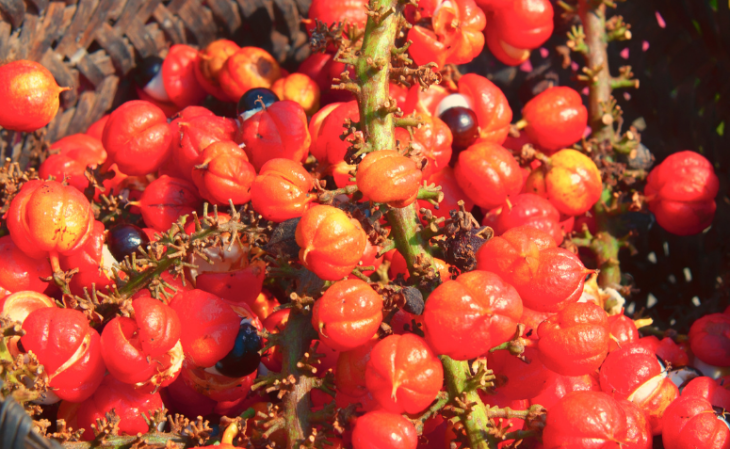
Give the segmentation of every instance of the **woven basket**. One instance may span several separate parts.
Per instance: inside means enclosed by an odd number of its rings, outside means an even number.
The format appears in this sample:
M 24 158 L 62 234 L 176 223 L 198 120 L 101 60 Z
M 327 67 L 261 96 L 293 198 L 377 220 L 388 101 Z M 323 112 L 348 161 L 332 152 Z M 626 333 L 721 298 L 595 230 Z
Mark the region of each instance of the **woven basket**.
M 24 162 L 39 144 L 39 135 L 51 142 L 70 134 L 81 132 L 115 105 L 134 97 L 126 77 L 140 59 L 153 55 L 164 56 L 171 45 L 182 43 L 201 48 L 216 39 L 229 37 L 241 45 L 255 45 L 269 51 L 285 66 L 291 66 L 304 59 L 309 53 L 307 36 L 300 19 L 307 16 L 310 0 L 126 0 L 81 0 L 77 1 L 19 0 L 0 0 L 0 63 L 21 59 L 38 61 L 51 71 L 59 85 L 72 88 L 61 95 L 61 110 L 45 130 L 30 136 L 4 131 L 0 135 L 0 156 Z

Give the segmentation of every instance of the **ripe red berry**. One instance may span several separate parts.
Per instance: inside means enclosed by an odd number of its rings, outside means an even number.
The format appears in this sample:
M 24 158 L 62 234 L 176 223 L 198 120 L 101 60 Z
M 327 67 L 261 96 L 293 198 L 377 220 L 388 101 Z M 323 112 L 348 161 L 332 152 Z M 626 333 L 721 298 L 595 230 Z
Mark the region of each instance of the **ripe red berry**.
M 590 210 L 600 198 L 603 188 L 600 171 L 592 160 L 580 152 L 568 149 L 559 151 L 552 156 L 548 165 L 544 165 L 532 172 L 526 181 L 523 191 L 537 194 L 546 198 L 564 215 L 580 215 Z
M 482 224 L 493 228 L 497 237 L 510 229 L 524 225 L 533 227 L 551 235 L 556 244 L 560 245 L 563 240 L 563 230 L 560 224 L 560 212 L 547 200 L 537 195 L 529 193 L 522 193 L 510 199 L 508 203 L 488 212 L 483 220 Z
M 6 296 L 0 299 L 0 317 L 6 318 L 18 322 L 22 324 L 30 313 L 38 309 L 43 308 L 56 307 L 55 302 L 49 297 L 42 293 L 28 290 L 26 291 L 21 291 Z
M 49 287 L 49 283 L 41 279 L 51 277 L 52 273 L 51 266 L 46 258 L 39 258 L 35 259 L 28 256 L 15 244 L 10 236 L 5 236 L 0 238 L 0 297 L 13 293 L 23 291 L 27 291 L 44 292 Z
M 521 298 L 524 306 L 536 311 L 547 312 L 556 312 L 579 299 L 583 291 L 584 280 L 587 272 L 580 259 L 570 251 L 557 247 L 552 237 L 548 234 L 529 226 L 521 226 L 507 231 L 501 236 L 490 239 L 480 248 L 476 255 L 478 269 L 493 272 L 515 287 Z
M 323 296 L 316 301 L 312 313 L 312 325 L 319 334 L 319 338 L 328 346 L 339 351 L 348 351 L 364 344 L 374 336 L 381 324 L 383 301 L 380 295 L 373 290 L 367 283 L 358 279 L 349 279 L 340 281 L 329 287 Z
M 717 313 L 704 316 L 694 322 L 691 327 L 688 335 L 690 340 L 690 346 L 695 356 L 704 362 L 710 365 L 722 367 L 726 367 L 730 366 L 730 314 Z
M 197 163 L 192 172 L 192 180 L 198 188 L 202 197 L 211 203 L 226 205 L 231 201 L 236 205 L 246 204 L 251 198 L 251 187 L 256 176 L 256 172 L 245 153 L 233 141 L 220 141 L 208 145 L 198 156 Z
M 682 396 L 696 396 L 701 397 L 709 401 L 714 407 L 718 407 L 726 410 L 730 410 L 730 389 L 727 380 L 721 378 L 716 380 L 706 376 L 701 376 L 695 378 L 682 388 Z
M 14 243 L 26 254 L 34 259 L 50 255 L 54 271 L 58 270 L 58 256 L 69 254 L 79 249 L 87 240 L 93 228 L 94 223 L 93 214 L 89 202 L 83 194 L 73 187 L 64 185 L 55 181 L 46 181 L 35 180 L 25 183 L 9 206 L 7 226 Z
M 316 196 L 308 192 L 314 188 L 314 179 L 300 163 L 287 159 L 273 159 L 264 164 L 254 181 L 251 190 L 253 209 L 266 219 L 279 223 L 294 218 L 302 216 Z
M 235 101 L 250 89 L 260 87 L 270 88 L 273 83 L 281 77 L 281 69 L 275 58 L 263 49 L 255 47 L 243 47 L 228 57 L 224 66 L 218 73 L 218 82 L 227 96 Z
M 320 205 L 312 208 L 305 212 L 297 226 L 295 235 L 296 241 L 300 248 L 299 258 L 303 265 L 324 280 L 339 280 L 351 273 L 362 257 L 365 250 L 367 238 L 359 222 L 335 207 Z
M 402 416 L 397 414 L 379 410 L 369 412 L 357 419 L 352 436 L 353 449 L 415 449 L 418 445 L 418 435 L 415 428 L 411 422 Z
M 281 78 L 274 83 L 271 88 L 281 100 L 290 100 L 294 101 L 300 105 L 309 117 L 319 110 L 320 100 L 320 89 L 315 81 L 304 73 L 293 73 L 289 75 Z
M 614 443 L 619 443 L 626 432 L 626 417 L 622 407 L 609 395 L 603 392 L 579 391 L 567 395 L 549 409 L 546 423 L 543 433 L 543 443 L 546 448 L 574 447 L 578 448 L 597 447 L 620 447 Z
M 98 221 L 94 221 L 92 230 L 89 235 L 85 243 L 75 251 L 69 255 L 62 256 L 58 259 L 62 270 L 67 271 L 78 268 L 79 272 L 72 277 L 68 284 L 70 289 L 73 294 L 83 296 L 85 287 L 88 291 L 92 291 L 92 286 L 96 291 L 103 292 L 107 286 L 113 284 L 113 279 L 104 269 L 100 269 L 103 264 L 103 253 L 105 242 L 105 231 L 104 224 Z
M 23 323 L 25 334 L 21 339 L 22 347 L 27 351 L 32 351 L 44 367 L 49 379 L 49 386 L 57 396 L 62 399 L 74 402 L 84 401 L 92 395 L 102 381 L 105 371 L 105 367 L 101 352 L 100 337 L 96 330 L 90 327 L 84 313 L 71 309 L 62 309 L 54 307 L 43 307 L 35 310 L 29 314 Z
M 611 337 L 609 344 L 609 352 L 612 352 L 625 346 L 627 346 L 639 340 L 639 333 L 633 321 L 628 317 L 622 312 L 622 313 L 608 317 L 608 324 Z
M 707 449 L 725 449 L 730 447 L 730 430 L 725 422 L 717 416 L 710 402 L 698 396 L 690 395 L 683 395 L 670 405 L 665 412 L 662 439 L 663 444 L 666 449 L 700 448 Z
M 539 394 L 531 399 L 531 404 L 538 404 L 549 410 L 566 395 L 575 391 L 594 391 L 599 392 L 601 391 L 597 373 L 593 372 L 592 373 L 580 376 L 566 376 L 555 373 L 549 377 L 547 384 Z
M 568 376 L 578 376 L 589 373 L 599 367 L 606 357 L 608 350 L 608 342 L 609 338 L 606 313 L 599 307 L 591 303 L 575 303 L 567 306 L 555 315 L 550 317 L 539 326 L 538 333 L 540 338 L 538 345 L 541 360 L 547 368 L 560 374 Z
M 165 90 L 170 99 L 178 108 L 182 108 L 201 103 L 207 93 L 198 81 L 195 75 L 195 65 L 198 57 L 198 53 L 196 49 L 190 46 L 181 44 L 171 46 L 162 64 L 161 71 Z
M 290 100 L 284 100 L 276 102 L 251 116 L 240 125 L 240 132 L 241 140 L 245 145 L 244 149 L 248 155 L 253 166 L 259 171 L 267 161 L 277 158 L 283 158 L 290 159 L 296 162 L 302 162 L 306 159 L 311 142 L 311 138 L 308 130 L 306 114 L 299 104 Z
M 310 152 L 321 164 L 327 165 L 336 163 L 344 160 L 345 155 L 353 140 L 353 136 L 349 136 L 344 142 L 340 137 L 345 130 L 345 120 L 348 119 L 354 122 L 358 122 L 360 117 L 357 101 L 349 101 L 351 102 L 341 103 L 336 106 L 330 105 L 324 108 L 313 117 L 310 126 L 310 130 L 312 141 Z
M 399 208 L 406 207 L 415 201 L 422 179 L 422 173 L 415 161 L 392 150 L 384 150 L 369 153 L 360 163 L 358 167 L 357 178 L 358 189 L 371 201 L 381 203 L 386 203 L 392 207 Z
M 692 235 L 700 232 L 711 224 L 715 213 L 716 205 L 714 199 L 719 189 L 719 181 L 710 162 L 700 154 L 690 151 L 682 151 L 671 155 L 649 173 L 644 193 L 647 198 L 650 211 L 654 214 L 660 226 L 673 234 L 682 235 Z
M 537 95 L 523 107 L 523 118 L 528 124 L 525 131 L 530 140 L 546 151 L 552 152 L 569 147 L 574 143 L 580 140 L 587 126 L 588 114 L 587 110 L 583 103 L 579 93 L 572 88 L 560 86 L 550 88 Z
M 105 126 L 102 141 L 108 155 L 107 166 L 115 162 L 123 173 L 133 176 L 150 174 L 157 170 L 168 157 L 172 135 L 167 123 L 167 118 L 162 110 L 150 102 L 138 100 L 133 100 L 125 103 L 112 112 L 108 121 Z
M 522 302 L 516 290 L 497 275 L 486 271 L 473 271 L 462 274 L 453 281 L 447 280 L 434 290 L 426 303 L 424 317 L 426 339 L 437 354 L 446 355 L 456 360 L 468 360 L 482 355 L 491 348 L 508 340 L 514 335 L 517 324 L 522 314 Z
M 223 101 L 235 102 L 239 98 L 231 98 L 227 96 L 221 87 L 218 81 L 218 75 L 225 65 L 228 58 L 241 48 L 235 42 L 224 39 L 219 39 L 210 43 L 203 49 L 198 51 L 194 67 L 195 76 L 197 80 L 206 92 Z
M 202 202 L 197 189 L 191 182 L 181 179 L 172 178 L 167 175 L 163 175 L 151 183 L 144 191 L 139 203 L 141 214 L 147 226 L 159 232 L 166 232 L 180 216 L 192 214 Z
M 240 318 L 231 307 L 215 295 L 197 289 L 186 292 L 171 305 L 177 314 L 182 330 L 180 338 L 186 357 L 197 367 L 208 367 L 212 366 L 226 355 L 233 348 L 235 339 L 239 328 Z
M 372 339 L 364 344 L 353 349 L 340 353 L 335 371 L 335 383 L 338 392 L 342 392 L 350 396 L 359 397 L 368 394 L 365 375 L 367 363 L 369 362 L 373 347 L 380 341 L 376 339 Z
M 530 399 L 542 393 L 556 374 L 546 368 L 539 358 L 538 350 L 534 347 L 526 347 L 522 354 L 528 363 L 504 350 L 497 351 L 488 355 L 488 365 L 494 372 L 497 377 L 497 392 L 509 399 L 514 400 Z
M 457 181 L 462 189 L 475 204 L 486 209 L 491 209 L 505 203 L 507 199 L 518 194 L 522 186 L 522 175 L 518 164 L 510 152 L 498 144 L 487 142 L 474 144 L 466 150 L 460 153 L 454 170 Z
M 424 339 L 414 334 L 392 335 L 382 340 L 373 348 L 366 370 L 366 384 L 368 389 L 381 406 L 386 410 L 393 413 L 418 413 L 426 409 L 436 397 L 443 385 L 443 366 Z
M 513 114 L 507 99 L 499 87 L 483 76 L 471 73 L 461 77 L 458 82 L 459 92 L 471 100 L 473 109 L 478 118 L 480 134 L 480 142 L 490 142 L 502 145 L 507 138 Z
M 59 87 L 50 71 L 37 62 L 25 60 L 18 60 L 0 66 L 0 103 L 4 105 L 0 112 L 0 126 L 6 129 L 25 132 L 32 132 L 47 125 L 55 116 L 59 107 L 59 93 L 70 89 L 66 87 Z
M 217 116 L 199 111 L 200 108 L 185 108 L 179 117 L 170 123 L 170 128 L 173 133 L 169 163 L 175 163 L 177 172 L 172 169 L 171 173 L 178 173 L 181 178 L 191 181 L 193 172 L 198 162 L 199 155 L 206 148 L 213 143 L 221 141 L 233 141 L 238 127 L 232 119 Z
M 439 209 L 436 209 L 432 204 L 425 200 L 419 200 L 418 204 L 419 208 L 424 208 L 432 211 L 433 215 L 437 217 L 450 218 L 450 211 L 459 209 L 458 201 L 464 201 L 465 210 L 469 211 L 473 208 L 474 204 L 461 188 L 458 183 L 453 168 L 447 167 L 432 175 L 425 181 L 429 185 L 434 184 L 440 187 L 444 195 L 444 199 L 439 204 Z

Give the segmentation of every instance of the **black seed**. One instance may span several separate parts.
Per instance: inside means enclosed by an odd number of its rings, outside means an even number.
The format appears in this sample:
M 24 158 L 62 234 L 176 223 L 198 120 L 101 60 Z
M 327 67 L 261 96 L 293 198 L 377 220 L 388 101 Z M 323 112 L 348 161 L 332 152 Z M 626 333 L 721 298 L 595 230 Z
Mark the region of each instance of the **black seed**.
M 141 245 L 143 248 L 149 243 L 149 239 L 142 229 L 132 224 L 122 224 L 114 227 L 109 230 L 106 242 L 109 250 L 113 257 L 118 261 L 122 261 L 126 256 L 130 256 L 134 253 L 141 255 L 138 249 Z
M 244 93 L 239 100 L 237 107 L 237 114 L 243 117 L 244 120 L 259 111 L 270 106 L 279 100 L 278 96 L 272 91 L 266 88 L 253 88 Z
M 161 69 L 163 59 L 157 56 L 150 56 L 143 59 L 141 63 L 134 69 L 133 78 L 134 82 L 141 88 L 146 87 L 149 82 L 158 74 Z
M 253 373 L 258 367 L 261 360 L 261 357 L 258 351 L 262 348 L 262 342 L 256 328 L 249 322 L 243 322 L 240 326 L 233 349 L 226 356 L 216 363 L 215 368 L 223 375 L 234 378 L 242 377 Z
M 438 117 L 446 123 L 452 133 L 453 139 L 452 147 L 453 151 L 452 156 L 452 164 L 458 160 L 458 154 L 475 142 L 479 135 L 478 119 L 475 113 L 469 108 L 457 106 L 447 109 Z

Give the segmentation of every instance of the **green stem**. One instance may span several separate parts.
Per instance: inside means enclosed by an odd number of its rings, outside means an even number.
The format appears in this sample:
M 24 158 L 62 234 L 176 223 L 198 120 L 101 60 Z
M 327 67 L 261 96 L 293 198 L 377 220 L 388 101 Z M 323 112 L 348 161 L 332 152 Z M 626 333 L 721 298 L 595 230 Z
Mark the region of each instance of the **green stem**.
M 604 105 L 608 103 L 611 95 L 611 77 L 609 71 L 607 51 L 608 38 L 606 32 L 606 5 L 602 2 L 596 2 L 592 0 L 580 0 L 579 7 L 579 14 L 583 24 L 585 35 L 585 43 L 588 47 L 587 60 L 587 65 L 594 77 L 589 84 L 589 121 L 592 131 L 592 136 L 600 141 L 611 140 L 613 136 L 613 129 L 603 121 Z
M 284 363 L 282 371 L 283 379 L 293 375 L 294 383 L 291 390 L 284 396 L 283 401 L 285 427 L 288 438 L 288 445 L 290 449 L 299 447 L 311 433 L 311 412 L 312 406 L 309 393 L 315 386 L 315 379 L 298 367 L 298 363 L 310 348 L 310 344 L 315 334 L 310 321 L 310 315 L 292 309 L 287 325 L 281 335 L 281 345 Z
M 497 447 L 497 442 L 493 436 L 488 433 L 489 418 L 487 409 L 483 403 L 477 391 L 468 389 L 467 381 L 470 376 L 468 362 L 464 361 L 456 361 L 446 356 L 441 357 L 445 372 L 447 390 L 451 398 L 456 398 L 460 397 L 471 405 L 471 410 L 460 415 L 459 417 L 466 431 L 470 444 L 470 449 L 489 449 Z
M 180 447 L 185 447 L 189 445 L 189 441 L 185 438 L 178 434 L 166 433 L 156 433 L 145 434 L 140 436 L 110 436 L 106 438 L 101 442 L 97 441 L 87 442 L 69 442 L 63 443 L 63 449 L 126 449 L 130 448 L 136 443 L 143 440 L 147 445 L 155 447 L 165 447 L 169 440 Z

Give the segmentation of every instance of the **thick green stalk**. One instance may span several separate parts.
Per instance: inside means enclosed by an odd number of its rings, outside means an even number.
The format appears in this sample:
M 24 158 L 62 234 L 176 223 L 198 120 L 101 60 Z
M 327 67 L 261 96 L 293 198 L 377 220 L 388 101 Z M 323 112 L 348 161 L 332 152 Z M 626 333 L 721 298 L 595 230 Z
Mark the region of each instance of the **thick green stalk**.
M 471 375 L 469 369 L 468 362 L 464 361 L 456 361 L 446 356 L 441 357 L 444 368 L 446 381 L 446 385 L 450 398 L 456 398 L 460 397 L 471 405 L 471 410 L 460 415 L 461 421 L 465 428 L 470 444 L 470 449 L 482 449 L 497 448 L 497 441 L 488 432 L 489 417 L 488 412 L 480 397 L 476 391 L 467 389 L 467 380 Z
M 602 1 L 592 0 L 580 0 L 579 13 L 583 24 L 585 35 L 585 43 L 588 49 L 586 56 L 587 67 L 592 78 L 589 83 L 589 124 L 592 130 L 592 136 L 600 141 L 611 140 L 613 136 L 613 129 L 610 122 L 604 121 L 604 105 L 608 103 L 611 96 L 611 78 L 609 70 L 607 53 L 608 37 L 606 33 L 606 6 Z
M 288 445 L 289 449 L 299 447 L 311 433 L 311 422 L 310 418 L 312 407 L 309 393 L 314 387 L 315 379 L 302 370 L 298 365 L 305 353 L 310 348 L 310 344 L 315 334 L 312 327 L 310 315 L 292 309 L 287 325 L 281 335 L 281 343 L 283 359 L 283 367 L 282 372 L 284 379 L 293 376 L 294 382 L 292 389 L 283 397 L 285 427 L 288 437 Z
M 359 96 L 360 124 L 368 144 L 373 151 L 391 149 L 395 148 L 394 130 L 394 116 L 389 110 L 393 109 L 389 102 L 389 77 L 391 52 L 395 41 L 403 5 L 397 0 L 370 0 L 369 9 L 377 13 L 368 18 L 361 53 L 356 65 L 356 71 L 360 88 Z M 452 401 L 464 393 L 466 401 L 471 404 L 471 409 L 460 416 L 466 427 L 471 449 L 486 449 L 496 446 L 496 442 L 490 443 L 487 431 L 488 417 L 486 408 L 475 391 L 466 391 L 466 383 L 471 376 L 466 362 L 457 362 L 445 357 L 443 363 L 449 396 Z M 419 232 L 419 221 L 415 203 L 407 207 L 389 210 L 387 217 L 397 249 L 404 256 L 411 274 L 415 274 L 415 265 L 419 258 L 422 265 L 429 265 L 432 259 Z

